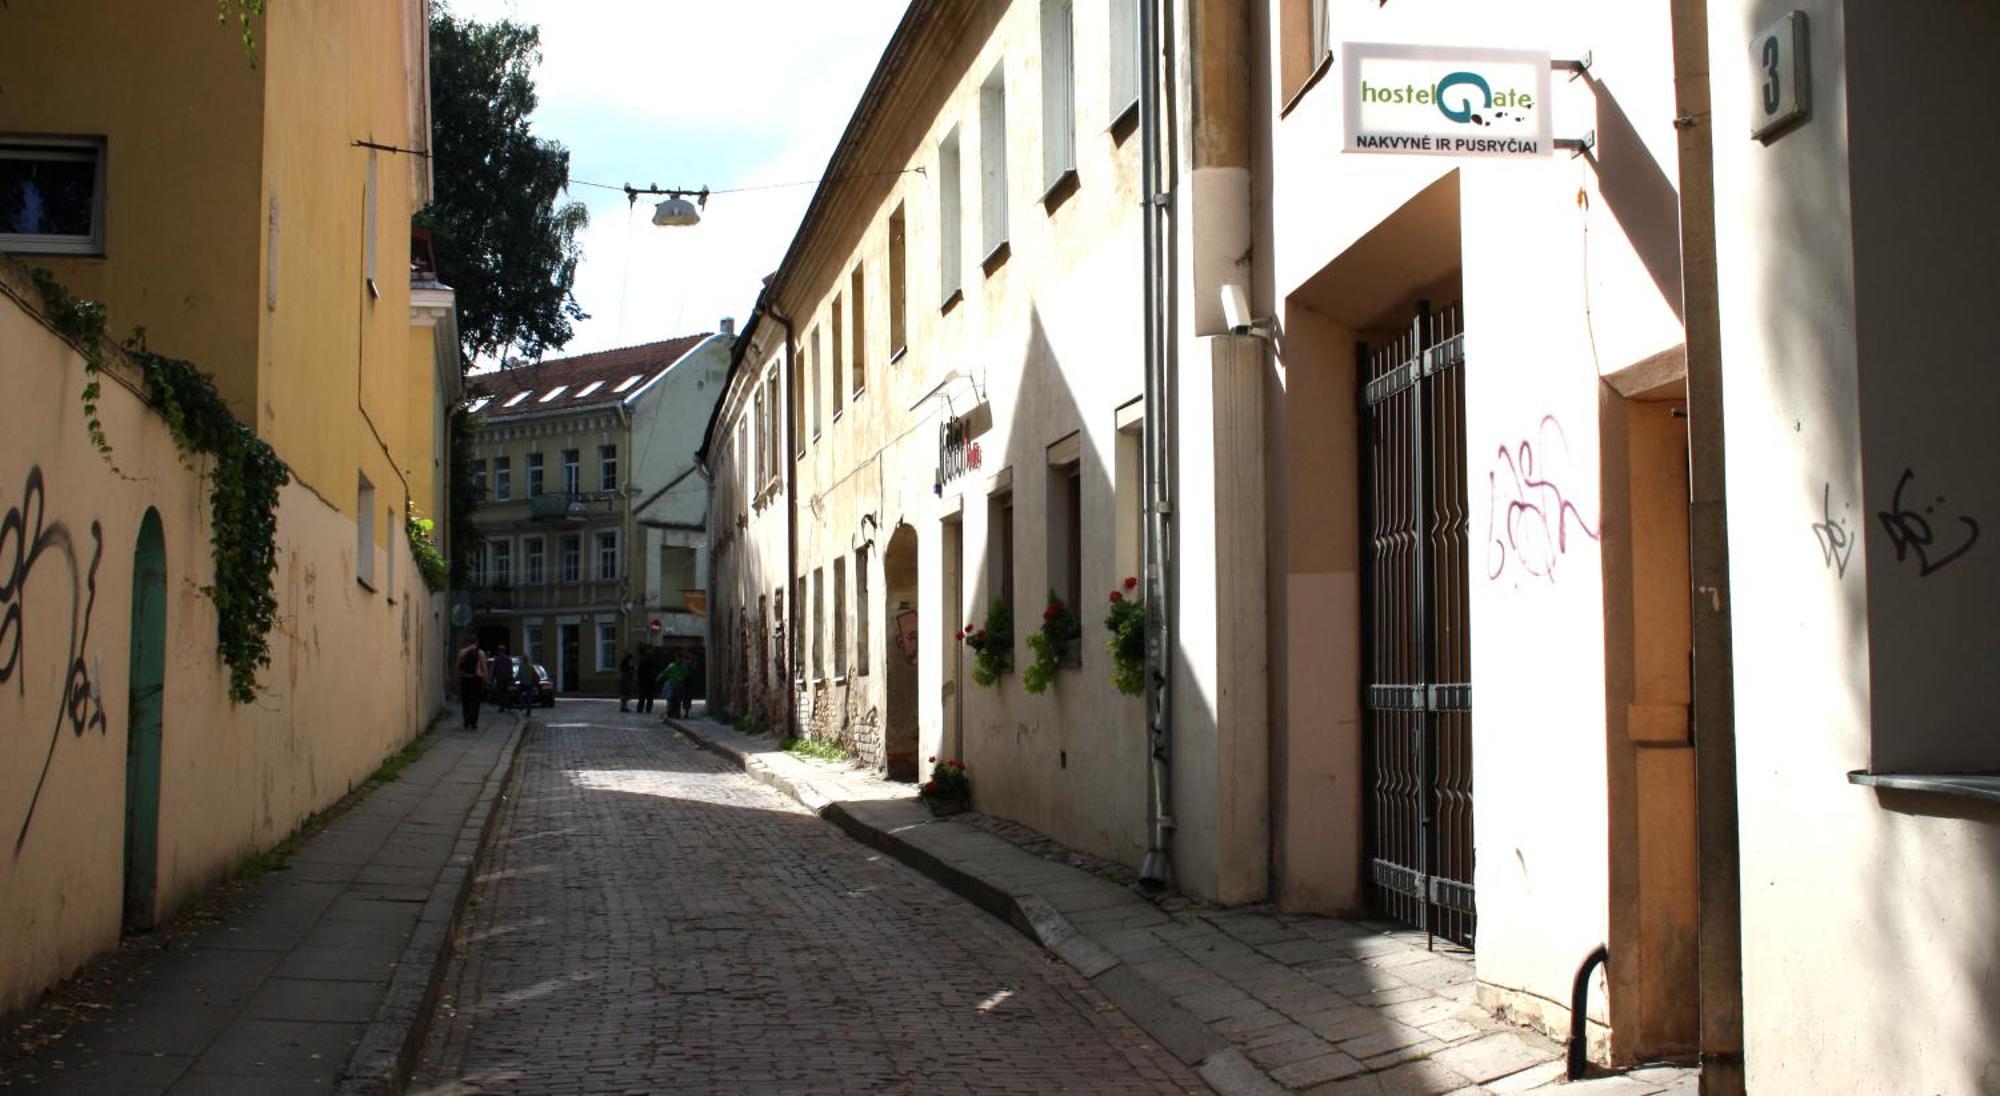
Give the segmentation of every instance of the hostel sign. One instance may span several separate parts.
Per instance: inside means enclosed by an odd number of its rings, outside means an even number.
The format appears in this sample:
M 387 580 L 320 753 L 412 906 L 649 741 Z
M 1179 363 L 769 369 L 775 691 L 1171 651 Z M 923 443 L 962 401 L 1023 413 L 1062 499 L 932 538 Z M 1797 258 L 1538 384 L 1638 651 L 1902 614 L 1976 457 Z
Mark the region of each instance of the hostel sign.
M 1553 146 L 1549 107 L 1550 57 L 1542 52 L 1346 42 L 1341 49 L 1345 124 L 1344 151 L 1516 159 L 1548 158 Z

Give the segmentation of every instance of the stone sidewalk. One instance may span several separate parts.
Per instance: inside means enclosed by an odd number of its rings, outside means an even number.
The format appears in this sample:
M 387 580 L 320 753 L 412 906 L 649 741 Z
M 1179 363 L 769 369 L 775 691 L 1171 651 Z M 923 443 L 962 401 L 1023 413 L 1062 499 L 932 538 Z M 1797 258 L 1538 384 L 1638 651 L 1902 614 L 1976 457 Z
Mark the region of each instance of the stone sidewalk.
M 502 716 L 479 732 L 463 732 L 449 716 L 426 735 L 427 750 L 395 779 L 372 791 L 305 844 L 287 863 L 234 896 L 212 924 L 140 938 L 57 991 L 17 1026 L 0 1060 L 0 1087 L 36 1092 L 121 1093 L 377 1093 L 397 1090 L 421 1041 L 420 1021 L 430 1014 L 447 947 L 488 820 L 508 777 L 522 729 L 522 718 Z M 45 1043 L 24 1055 L 22 1042 Z
M 671 724 L 868 844 L 918 869 L 1052 950 L 1216 1089 L 1226 1093 L 1509 1093 L 1559 1086 L 1567 1093 L 1610 1092 L 1633 1095 L 1696 1091 L 1695 1069 L 1659 1066 L 1564 1085 L 1560 1047 L 1536 1033 L 1499 1021 L 1474 1003 L 1474 974 L 1469 953 L 1443 943 L 1428 951 L 1424 934 L 1386 924 L 1256 910 L 1212 910 L 1189 902 L 1173 912 L 1091 872 L 1035 854 L 973 825 L 932 818 L 909 785 L 888 782 L 849 766 L 789 755 L 767 738 L 748 737 L 712 720 L 688 719 Z

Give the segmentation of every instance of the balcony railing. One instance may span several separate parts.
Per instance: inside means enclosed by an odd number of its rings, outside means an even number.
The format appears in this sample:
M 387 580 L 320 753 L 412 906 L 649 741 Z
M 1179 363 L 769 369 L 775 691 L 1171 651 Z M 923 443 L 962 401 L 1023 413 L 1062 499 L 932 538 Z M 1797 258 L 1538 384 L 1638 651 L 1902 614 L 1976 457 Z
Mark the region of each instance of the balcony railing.
M 529 498 L 529 517 L 536 521 L 560 522 L 581 520 L 588 509 L 589 498 L 581 494 L 557 493 L 546 493 Z

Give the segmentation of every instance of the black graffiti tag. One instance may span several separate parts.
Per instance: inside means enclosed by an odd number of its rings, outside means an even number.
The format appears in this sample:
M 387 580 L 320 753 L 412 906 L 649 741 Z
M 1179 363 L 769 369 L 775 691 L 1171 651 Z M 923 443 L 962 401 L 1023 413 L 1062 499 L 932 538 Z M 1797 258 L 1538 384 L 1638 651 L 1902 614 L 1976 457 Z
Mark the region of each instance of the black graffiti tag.
M 1935 544 L 1935 533 L 1928 517 L 1935 513 L 1936 505 L 1945 502 L 1944 496 L 1937 496 L 1933 505 L 1924 506 L 1920 512 L 1906 507 L 1903 501 L 1904 490 L 1914 478 L 1914 470 L 1906 468 L 1900 478 L 1889 509 L 1879 512 L 1878 516 L 1889 537 L 1899 563 L 1914 553 L 1920 567 L 1920 577 L 1927 577 L 1967 553 L 1977 543 L 1981 528 L 1974 518 L 1961 514 L 1956 519 L 1966 527 L 1966 539 L 1951 551 L 1933 557 L 1932 550 Z
M 1837 568 L 1838 576 L 1843 577 L 1856 541 L 1844 518 L 1832 517 L 1830 505 L 1830 482 L 1823 488 L 1823 520 L 1813 524 L 1812 529 L 1821 546 L 1825 566 Z
M 92 729 L 105 734 L 107 727 L 103 705 L 91 680 L 85 658 L 96 591 L 96 578 L 103 552 L 101 524 L 93 520 L 90 530 L 94 546 L 87 573 L 79 567 L 75 547 L 66 525 L 46 522 L 46 494 L 42 470 L 37 465 L 29 470 L 20 502 L 0 516 L 0 686 L 20 675 L 27 648 L 26 615 L 27 588 L 39 561 L 59 557 L 68 563 L 71 597 L 70 628 L 64 685 L 52 722 L 49 747 L 14 846 L 16 856 L 23 846 L 64 729 L 79 738 Z M 23 697 L 27 696 L 25 675 L 16 686 Z
M 1488 578 L 1496 581 L 1511 563 L 1529 575 L 1554 581 L 1557 564 L 1569 549 L 1569 533 L 1572 528 L 1594 542 L 1600 536 L 1549 471 L 1537 467 L 1536 439 L 1523 439 L 1516 447 L 1499 446 L 1489 477 Z M 1552 415 L 1543 416 L 1537 431 L 1543 456 L 1567 464 L 1567 438 L 1559 421 Z

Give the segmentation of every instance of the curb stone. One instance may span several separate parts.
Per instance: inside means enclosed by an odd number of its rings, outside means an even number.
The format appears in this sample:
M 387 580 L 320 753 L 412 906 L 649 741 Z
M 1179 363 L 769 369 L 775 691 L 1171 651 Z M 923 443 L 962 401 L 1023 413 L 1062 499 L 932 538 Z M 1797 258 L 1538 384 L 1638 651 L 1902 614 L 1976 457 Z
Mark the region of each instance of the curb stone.
M 665 723 L 699 747 L 732 763 L 748 776 L 792 798 L 861 843 L 883 851 L 1009 925 L 1069 965 L 1165 1049 L 1191 1068 L 1221 1096 L 1272 1096 L 1286 1092 L 1213 1028 L 1173 1002 L 1172 998 L 1077 929 L 1069 920 L 1038 895 L 1014 892 L 976 876 L 901 838 L 897 830 L 933 825 L 958 825 L 942 819 L 895 827 L 872 824 L 844 803 L 836 802 L 809 783 L 790 778 L 729 743 L 714 739 L 679 719 L 667 719 Z
M 531 717 L 515 713 L 515 726 L 463 822 L 455 846 L 433 887 L 417 925 L 406 944 L 389 987 L 335 1087 L 336 1096 L 395 1096 L 403 1091 L 423 1045 L 441 990 L 463 911 L 470 897 L 475 869 L 490 849 L 497 804 L 512 784 L 517 767 L 518 749 Z

